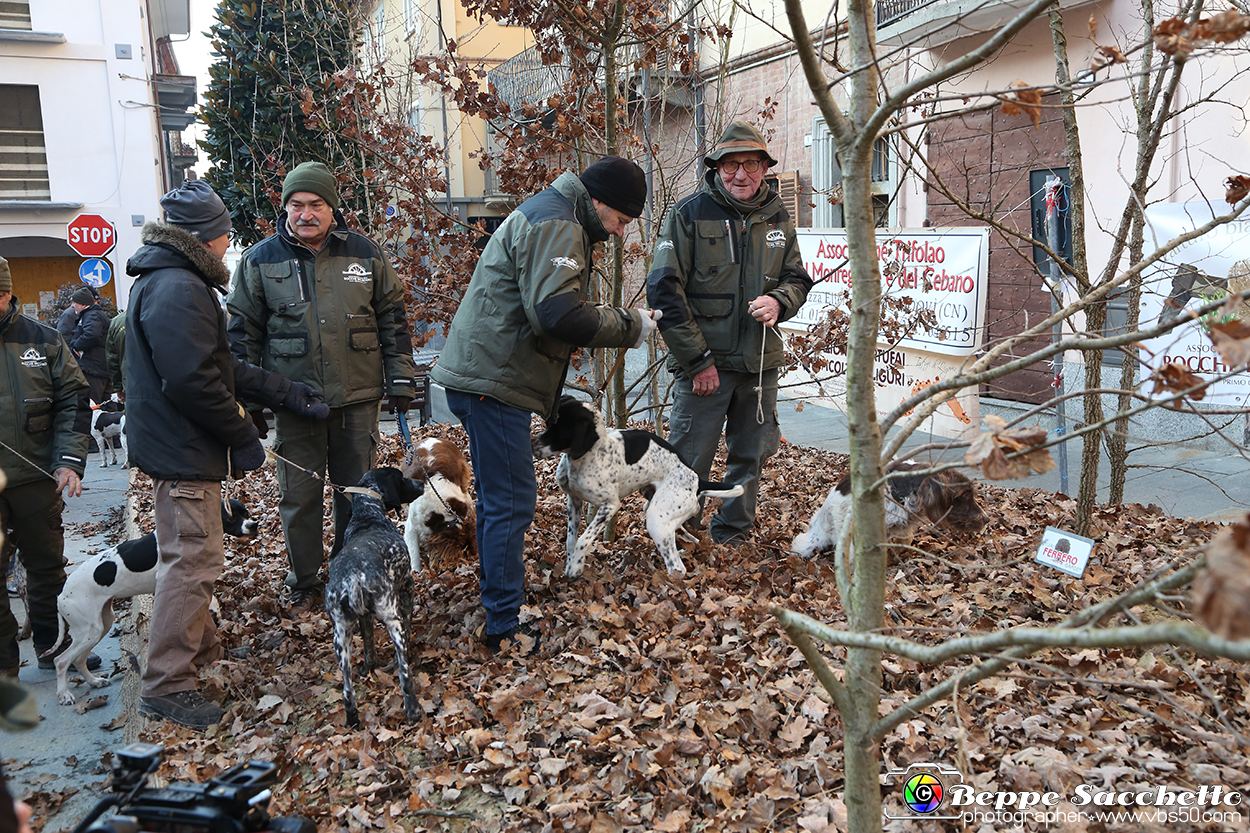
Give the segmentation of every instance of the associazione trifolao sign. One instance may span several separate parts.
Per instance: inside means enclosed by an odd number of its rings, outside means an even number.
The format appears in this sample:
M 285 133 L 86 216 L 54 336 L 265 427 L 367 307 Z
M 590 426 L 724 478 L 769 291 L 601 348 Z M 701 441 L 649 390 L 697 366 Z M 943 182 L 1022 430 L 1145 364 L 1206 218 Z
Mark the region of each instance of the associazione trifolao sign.
M 884 327 L 879 339 L 874 371 L 877 410 L 883 414 L 926 387 L 955 374 L 984 342 L 989 258 L 989 228 L 965 227 L 959 228 L 877 229 L 876 249 L 883 293 L 886 298 L 911 298 L 911 311 L 931 311 L 934 327 L 906 326 L 893 336 Z M 819 321 L 830 307 L 845 306 L 852 284 L 846 229 L 798 229 L 797 234 L 803 262 L 815 284 L 800 312 L 783 326 L 801 330 Z M 957 437 L 980 427 L 976 387 L 964 389 L 941 405 L 928 428 L 941 436 Z M 821 386 L 835 402 L 845 389 L 837 381 L 845 375 L 846 355 L 838 353 L 828 354 L 830 384 Z
M 1153 372 L 1170 363 L 1179 364 L 1211 384 L 1202 402 L 1224 405 L 1241 405 L 1250 398 L 1250 374 L 1235 372 L 1214 348 L 1207 323 L 1233 316 L 1250 322 L 1250 304 L 1234 304 L 1231 312 L 1223 308 L 1199 318 L 1193 310 L 1203 304 L 1250 289 L 1250 219 L 1239 219 L 1213 229 L 1180 245 L 1142 273 L 1141 323 L 1144 328 L 1169 319 L 1188 319 L 1172 331 L 1142 342 L 1141 359 Z M 1148 206 L 1146 214 L 1149 229 L 1148 250 L 1201 227 L 1215 216 L 1209 203 L 1173 203 Z

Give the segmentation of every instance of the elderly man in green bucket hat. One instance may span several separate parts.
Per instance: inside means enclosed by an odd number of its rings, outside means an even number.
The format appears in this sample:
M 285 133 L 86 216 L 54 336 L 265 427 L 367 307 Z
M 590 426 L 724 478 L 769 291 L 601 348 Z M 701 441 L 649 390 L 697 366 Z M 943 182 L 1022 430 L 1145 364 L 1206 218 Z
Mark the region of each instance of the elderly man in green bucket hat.
M 764 462 L 777 451 L 780 435 L 776 412 L 779 368 L 785 359 L 782 340 L 774 325 L 797 314 L 813 284 L 802 263 L 793 218 L 765 178 L 769 168 L 777 164 L 758 128 L 741 121 L 730 124 L 704 160 L 707 167 L 701 188 L 678 202 L 665 219 L 646 286 L 649 305 L 662 313 L 658 325 L 669 350 L 667 365 L 675 377 L 669 440 L 700 476 L 707 479 L 723 429 L 728 450 L 726 483 L 744 485 L 744 495 L 728 500 L 709 524 L 714 542 L 735 546 L 746 541 L 754 524 L 759 478 Z

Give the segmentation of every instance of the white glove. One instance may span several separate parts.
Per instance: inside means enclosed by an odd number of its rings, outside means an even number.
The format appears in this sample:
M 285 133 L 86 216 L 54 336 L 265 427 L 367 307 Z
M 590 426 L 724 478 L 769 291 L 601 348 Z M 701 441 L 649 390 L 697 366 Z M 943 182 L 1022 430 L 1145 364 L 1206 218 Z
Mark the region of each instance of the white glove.
M 650 310 L 642 308 L 635 308 L 640 314 L 642 326 L 641 332 L 637 340 L 632 346 L 635 348 L 641 347 L 646 341 L 655 331 L 657 326 L 656 322 L 662 317 L 662 310 Z

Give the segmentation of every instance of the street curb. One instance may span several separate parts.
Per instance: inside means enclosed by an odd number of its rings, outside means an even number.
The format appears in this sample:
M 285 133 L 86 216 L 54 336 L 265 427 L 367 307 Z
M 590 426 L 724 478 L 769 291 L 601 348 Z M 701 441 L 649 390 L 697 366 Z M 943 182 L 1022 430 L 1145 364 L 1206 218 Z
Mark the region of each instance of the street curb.
M 133 657 L 141 670 L 146 661 L 146 650 L 153 597 L 149 595 L 133 597 L 126 613 L 119 618 L 123 624 L 119 642 L 124 658 Z M 142 681 L 140 672 L 125 674 L 121 687 L 122 710 L 125 721 L 123 732 L 126 744 L 137 742 L 146 722 L 139 713 L 138 706 Z M 123 517 L 124 540 L 133 540 L 142 534 L 137 521 L 138 509 L 136 496 L 134 492 L 134 468 L 131 472 Z

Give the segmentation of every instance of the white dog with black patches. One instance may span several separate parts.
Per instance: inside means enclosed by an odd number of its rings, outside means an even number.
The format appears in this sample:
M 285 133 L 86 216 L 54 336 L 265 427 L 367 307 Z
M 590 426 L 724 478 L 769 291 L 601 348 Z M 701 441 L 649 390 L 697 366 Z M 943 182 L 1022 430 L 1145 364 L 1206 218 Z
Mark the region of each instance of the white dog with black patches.
M 57 641 L 43 655 L 52 656 L 69 635 L 73 640 L 69 647 L 55 657 L 58 702 L 71 706 L 76 700 L 68 688 L 68 668 L 72 663 L 89 686 L 95 688 L 108 686 L 108 680 L 94 675 L 87 667 L 87 660 L 92 650 L 110 630 L 114 621 L 113 600 L 154 593 L 156 586 L 158 554 L 155 532 L 124 542 L 86 559 L 68 576 L 57 601 L 59 628 Z M 255 538 L 258 533 L 258 522 L 251 518 L 245 506 L 239 500 L 231 499 L 221 505 L 224 533 L 239 538 Z
M 637 491 L 653 491 L 646 509 L 646 527 L 670 573 L 687 572 L 676 546 L 676 530 L 699 511 L 701 497 L 731 498 L 742 495 L 743 487 L 703 480 L 683 461 L 672 446 L 653 433 L 640 430 L 608 430 L 600 414 L 588 403 L 565 396 L 559 404 L 556 421 L 533 440 L 534 457 L 542 459 L 564 454 L 557 468 L 557 483 L 567 498 L 566 578 L 580 577 L 587 555 L 621 505 L 622 498 Z M 577 534 L 584 504 L 599 508 L 584 532 Z
M 102 458 L 100 467 L 108 467 L 110 454 L 114 465 L 118 464 L 117 450 L 112 443 L 112 439 L 117 439 L 121 446 L 122 467 L 126 467 L 128 463 L 125 429 L 125 414 L 115 395 L 111 399 L 99 404 L 92 401 L 90 405 L 92 413 L 89 425 L 89 430 L 99 449 Z

